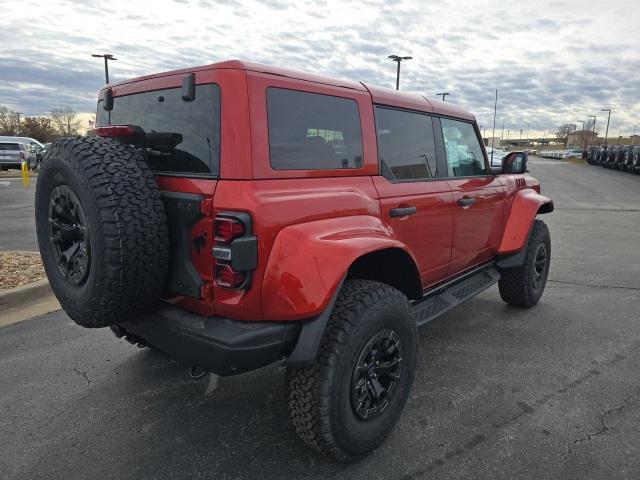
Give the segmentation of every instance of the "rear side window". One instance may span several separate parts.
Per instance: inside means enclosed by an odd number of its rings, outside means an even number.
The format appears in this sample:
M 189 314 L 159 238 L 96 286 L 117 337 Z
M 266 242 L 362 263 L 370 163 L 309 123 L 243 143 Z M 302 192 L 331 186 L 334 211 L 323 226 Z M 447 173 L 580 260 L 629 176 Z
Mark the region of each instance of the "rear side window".
M 332 96 L 270 87 L 267 91 L 267 106 L 270 158 L 272 169 L 294 169 L 315 170 L 360 168 L 362 164 L 362 138 L 358 107 L 355 100 Z
M 375 108 L 379 160 L 383 176 L 391 180 L 408 180 L 427 179 L 436 177 L 436 159 L 432 117 L 424 114 L 380 107 Z
M 0 143 L 0 150 L 11 151 L 19 151 L 20 149 L 19 145 L 16 143 Z
M 441 123 L 448 168 L 448 177 L 473 176 L 486 174 L 484 155 L 474 128 L 471 123 L 442 118 Z
M 113 109 L 110 114 L 102 108 L 102 101 L 98 102 L 97 117 L 97 125 L 120 124 L 139 125 L 146 133 L 146 150 L 147 160 L 152 170 L 157 172 L 210 175 L 219 176 L 220 126 L 220 90 L 216 84 L 197 85 L 194 101 L 183 101 L 181 87 L 116 97 L 115 96 Z

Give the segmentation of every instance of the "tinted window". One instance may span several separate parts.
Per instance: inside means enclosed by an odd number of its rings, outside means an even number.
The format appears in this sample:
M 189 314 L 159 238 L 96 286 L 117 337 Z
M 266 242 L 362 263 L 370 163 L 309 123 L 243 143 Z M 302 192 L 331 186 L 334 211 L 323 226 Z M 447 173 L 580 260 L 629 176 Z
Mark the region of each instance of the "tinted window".
M 483 152 L 481 147 L 473 125 L 469 123 L 442 118 L 441 122 L 448 168 L 448 177 L 481 175 L 486 173 Z
M 378 150 L 382 173 L 386 177 L 390 179 L 423 179 L 436 177 L 436 167 L 435 144 L 431 117 L 427 115 L 392 109 L 376 107 L 376 121 Z
M 275 169 L 335 169 L 358 168 L 362 167 L 362 139 L 358 108 L 355 100 L 319 94 L 275 88 L 267 88 L 267 105 L 270 157 L 271 166 Z
M 18 144 L 16 143 L 1 143 L 0 146 L 0 150 L 11 151 L 19 151 L 20 149 Z
M 219 175 L 220 116 L 220 90 L 216 84 L 196 85 L 195 101 L 183 101 L 181 88 L 176 88 L 136 94 L 114 98 L 114 107 L 110 115 L 102 107 L 102 100 L 98 104 L 96 125 L 119 124 L 129 124 L 141 126 L 146 132 L 146 147 L 148 163 L 153 170 L 161 172 L 206 174 Z

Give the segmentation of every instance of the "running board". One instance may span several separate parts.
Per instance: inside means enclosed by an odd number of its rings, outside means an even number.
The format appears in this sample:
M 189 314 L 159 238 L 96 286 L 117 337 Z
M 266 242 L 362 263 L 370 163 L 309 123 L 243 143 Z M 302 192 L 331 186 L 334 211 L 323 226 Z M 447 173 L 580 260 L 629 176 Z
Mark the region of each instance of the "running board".
M 414 316 L 419 327 L 437 318 L 457 306 L 480 293 L 498 282 L 501 276 L 499 272 L 493 267 L 484 267 L 484 268 L 470 272 L 435 289 L 426 295 L 424 299 L 414 304 L 413 308 Z

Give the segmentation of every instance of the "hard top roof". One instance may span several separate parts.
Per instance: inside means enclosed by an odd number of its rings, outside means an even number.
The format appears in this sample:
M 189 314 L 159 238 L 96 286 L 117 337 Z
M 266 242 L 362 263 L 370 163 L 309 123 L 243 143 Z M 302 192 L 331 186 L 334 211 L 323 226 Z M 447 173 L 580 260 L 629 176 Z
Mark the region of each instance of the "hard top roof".
M 427 100 L 424 96 L 418 94 L 403 92 L 383 87 L 342 79 L 295 70 L 239 60 L 228 60 L 203 66 L 186 68 L 144 76 L 108 85 L 108 87 L 120 86 L 137 82 L 171 75 L 175 75 L 215 69 L 236 69 L 273 75 L 361 91 L 369 91 L 374 103 L 429 112 L 445 116 L 449 116 L 474 121 L 475 117 L 465 110 L 450 103 L 432 99 Z

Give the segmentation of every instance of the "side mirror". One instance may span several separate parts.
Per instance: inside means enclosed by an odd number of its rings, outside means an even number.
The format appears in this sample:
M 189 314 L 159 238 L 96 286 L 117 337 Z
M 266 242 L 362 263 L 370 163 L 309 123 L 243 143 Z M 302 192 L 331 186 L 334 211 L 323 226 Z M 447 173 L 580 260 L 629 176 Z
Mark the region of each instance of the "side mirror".
M 506 174 L 521 174 L 527 172 L 527 164 L 528 156 L 527 152 L 521 151 L 519 152 L 511 152 L 504 157 L 502 161 L 501 173 Z

